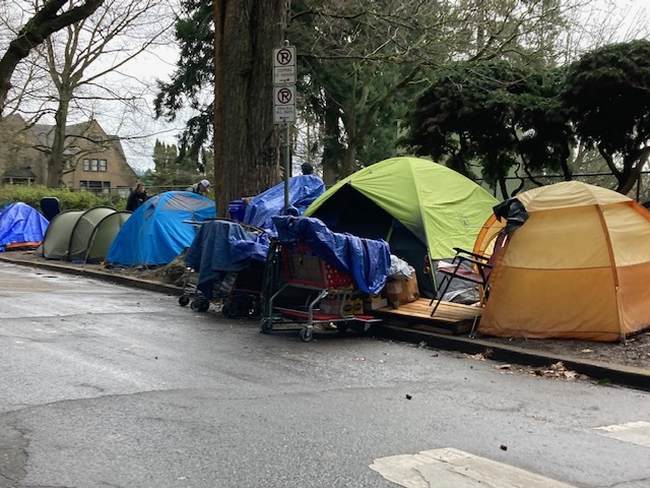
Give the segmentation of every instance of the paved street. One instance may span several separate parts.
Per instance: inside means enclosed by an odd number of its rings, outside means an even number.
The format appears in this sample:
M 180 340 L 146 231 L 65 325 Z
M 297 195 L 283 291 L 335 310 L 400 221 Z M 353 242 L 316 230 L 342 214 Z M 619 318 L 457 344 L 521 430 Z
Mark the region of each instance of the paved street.
M 0 487 L 137 487 L 276 488 L 397 487 L 369 467 L 378 458 L 451 448 L 529 471 L 575 487 L 649 488 L 650 484 L 650 447 L 596 428 L 650 420 L 650 394 L 628 389 L 602 386 L 584 381 L 574 383 L 499 371 L 492 362 L 472 361 L 460 355 L 367 338 L 325 338 L 305 345 L 294 335 L 260 335 L 256 323 L 228 321 L 213 313 L 200 315 L 179 307 L 173 297 L 0 263 Z M 428 486 L 456 486 L 442 481 Z

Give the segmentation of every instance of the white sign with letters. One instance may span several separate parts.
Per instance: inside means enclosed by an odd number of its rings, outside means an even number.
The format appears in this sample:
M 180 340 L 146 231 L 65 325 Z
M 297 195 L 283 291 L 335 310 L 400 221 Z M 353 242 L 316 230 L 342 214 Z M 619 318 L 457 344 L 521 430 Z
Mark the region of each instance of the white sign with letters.
M 296 88 L 292 84 L 287 86 L 276 86 L 273 91 L 274 95 L 274 123 L 282 123 L 295 122 L 296 118 Z

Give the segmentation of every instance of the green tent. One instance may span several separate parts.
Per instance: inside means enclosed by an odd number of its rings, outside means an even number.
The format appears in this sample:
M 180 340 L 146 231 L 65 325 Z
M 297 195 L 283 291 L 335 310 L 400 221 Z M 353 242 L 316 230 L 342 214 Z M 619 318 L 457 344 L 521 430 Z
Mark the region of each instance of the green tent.
M 426 255 L 435 260 L 455 256 L 454 247 L 472 249 L 477 235 L 483 224 L 492 213 L 492 207 L 498 203 L 488 192 L 466 177 L 446 167 L 427 160 L 411 157 L 399 157 L 386 160 L 367 167 L 340 181 L 326 192 L 307 209 L 306 215 L 320 218 L 334 231 L 347 232 L 364 237 L 385 239 L 389 242 L 392 252 L 406 260 L 416 269 L 421 287 L 426 285 L 422 271 Z
M 48 259 L 56 259 L 80 262 L 97 262 L 103 260 L 113 240 L 123 224 L 131 214 L 130 212 L 119 212 L 110 207 L 95 207 L 85 211 L 67 211 L 59 214 L 52 220 L 44 238 L 42 248 L 44 257 Z

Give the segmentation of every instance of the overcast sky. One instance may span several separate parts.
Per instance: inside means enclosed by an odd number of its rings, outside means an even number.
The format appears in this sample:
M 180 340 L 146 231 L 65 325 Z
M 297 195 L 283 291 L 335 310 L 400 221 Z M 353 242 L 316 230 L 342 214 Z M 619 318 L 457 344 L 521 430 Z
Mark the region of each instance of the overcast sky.
M 600 25 L 605 21 L 615 32 L 615 40 L 627 40 L 633 37 L 642 37 L 648 34 L 650 27 L 650 0 L 598 0 L 591 4 L 589 10 L 580 11 L 585 20 L 585 25 Z M 155 138 L 174 143 L 183 125 L 184 119 L 180 118 L 173 123 L 153 120 L 153 108 L 149 115 L 137 114 L 130 120 L 117 122 L 106 118 L 100 121 L 109 130 L 115 130 L 115 124 L 122 124 L 118 132 L 144 136 L 150 134 L 147 138 L 125 141 L 124 145 L 130 164 L 139 171 L 153 167 L 151 155 Z M 125 66 L 122 71 L 150 88 L 148 98 L 153 100 L 157 80 L 168 80 L 174 68 L 179 52 L 170 35 L 169 45 L 160 46 L 151 52 L 142 55 Z

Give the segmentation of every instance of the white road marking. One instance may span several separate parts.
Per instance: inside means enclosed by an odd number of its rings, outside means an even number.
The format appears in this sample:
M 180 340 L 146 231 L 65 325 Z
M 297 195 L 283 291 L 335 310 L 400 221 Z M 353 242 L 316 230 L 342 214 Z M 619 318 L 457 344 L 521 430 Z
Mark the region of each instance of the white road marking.
M 637 421 L 614 425 L 599 427 L 594 430 L 598 431 L 602 435 L 622 441 L 632 443 L 650 448 L 650 422 L 642 421 Z
M 398 455 L 375 459 L 370 467 L 388 480 L 406 488 L 573 488 L 572 486 L 528 471 L 452 448 L 445 448 L 425 451 L 412 455 Z

